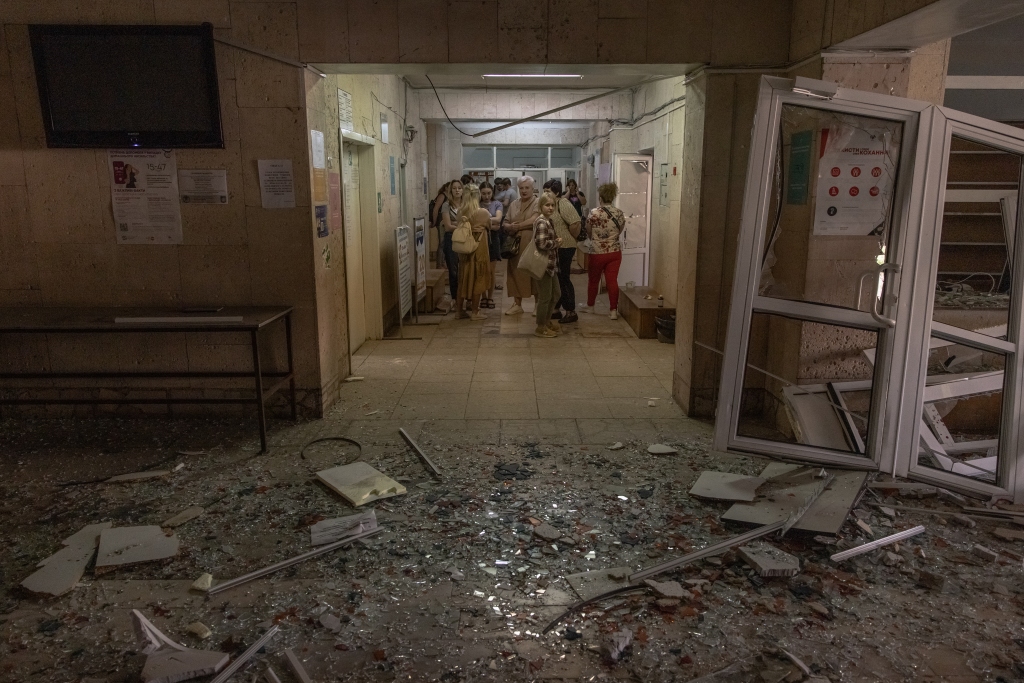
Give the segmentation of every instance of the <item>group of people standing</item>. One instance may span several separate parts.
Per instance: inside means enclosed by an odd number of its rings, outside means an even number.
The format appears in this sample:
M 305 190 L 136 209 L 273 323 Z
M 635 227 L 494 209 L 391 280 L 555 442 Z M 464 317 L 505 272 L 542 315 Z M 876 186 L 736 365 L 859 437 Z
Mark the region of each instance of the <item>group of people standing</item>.
M 578 248 L 585 247 L 589 255 L 587 305 L 578 308 L 592 313 L 602 273 L 606 279 L 611 307 L 610 318 L 617 319 L 618 287 L 617 278 L 621 256 L 620 238 L 625 228 L 625 215 L 613 205 L 618 189 L 613 183 L 602 185 L 598 191 L 600 206 L 592 210 L 584 221 L 586 197 L 579 191 L 575 180 L 569 180 L 564 192 L 561 180 L 549 180 L 538 194 L 532 177 L 524 175 L 517 179 L 515 192 L 509 178 L 497 178 L 493 186 L 488 181 L 476 186 L 469 175 L 443 185 L 432 205 L 432 224 L 443 231 L 441 251 L 448 270 L 449 284 L 457 317 L 481 321 L 486 317 L 481 308 L 495 308 L 493 293 L 501 287 L 495 283 L 496 263 L 501 260 L 503 250 L 507 261 L 507 293 L 515 300 L 505 315 L 523 314 L 523 299 L 536 295 L 536 336 L 553 337 L 561 332 L 560 323 L 572 323 L 578 320 L 575 290 L 571 280 L 571 268 Z M 547 256 L 547 268 L 538 280 L 519 266 L 521 256 L 530 243 Z M 476 246 L 471 253 L 455 253 L 453 235 L 459 226 L 471 230 Z

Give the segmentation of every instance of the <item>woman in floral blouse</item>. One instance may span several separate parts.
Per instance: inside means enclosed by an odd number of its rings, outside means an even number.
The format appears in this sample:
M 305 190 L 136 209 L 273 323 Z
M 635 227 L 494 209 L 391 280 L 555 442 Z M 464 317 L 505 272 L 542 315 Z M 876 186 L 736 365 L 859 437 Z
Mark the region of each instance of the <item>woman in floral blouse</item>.
M 561 297 L 561 293 L 558 277 L 558 247 L 562 241 L 556 234 L 554 225 L 551 218 L 555 211 L 557 199 L 555 195 L 549 191 L 545 191 L 537 204 L 541 214 L 534 224 L 534 245 L 539 250 L 547 252 L 548 262 L 546 271 L 538 282 L 538 290 L 536 312 L 537 326 L 535 332 L 536 336 L 548 338 L 557 336 L 560 330 L 559 324 L 550 319 L 555 306 Z
M 620 237 L 625 227 L 625 217 L 622 211 L 612 205 L 617 195 L 618 189 L 616 183 L 606 183 L 598 188 L 600 206 L 591 211 L 586 222 L 586 229 L 594 247 L 589 260 L 587 306 L 579 309 L 592 313 L 598 291 L 601 275 L 604 274 L 608 291 L 611 311 L 609 317 L 613 320 L 618 319 L 617 310 L 619 291 L 617 279 L 622 259 Z

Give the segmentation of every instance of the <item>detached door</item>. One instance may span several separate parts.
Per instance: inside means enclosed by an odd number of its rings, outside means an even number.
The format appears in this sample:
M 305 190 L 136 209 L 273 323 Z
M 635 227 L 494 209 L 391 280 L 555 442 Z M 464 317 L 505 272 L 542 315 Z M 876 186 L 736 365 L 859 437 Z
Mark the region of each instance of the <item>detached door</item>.
M 854 91 L 817 81 L 764 78 L 760 92 L 745 193 L 715 435 L 716 448 L 868 469 L 891 467 L 897 447 L 910 331 L 910 294 L 914 289 L 927 154 L 933 135 L 934 107 L 926 103 Z
M 618 278 L 619 284 L 624 286 L 631 282 L 636 286 L 647 286 L 649 277 L 650 216 L 651 212 L 652 168 L 653 160 L 651 156 L 634 154 L 615 154 L 614 159 L 614 181 L 618 186 L 618 195 L 615 204 L 625 214 L 626 224 L 622 239 L 622 260 Z
M 922 349 L 915 365 L 907 370 L 916 379 L 908 391 L 902 429 L 906 433 L 919 435 L 899 462 L 898 473 L 949 488 L 990 496 L 1024 498 L 1024 447 L 1020 428 L 1022 373 L 1021 352 L 1024 273 L 1024 246 L 1019 238 L 1020 187 L 1024 165 L 1024 130 L 939 107 L 940 138 L 931 162 L 937 186 L 927 209 L 925 239 L 917 266 L 922 275 L 922 304 L 916 314 L 912 344 Z

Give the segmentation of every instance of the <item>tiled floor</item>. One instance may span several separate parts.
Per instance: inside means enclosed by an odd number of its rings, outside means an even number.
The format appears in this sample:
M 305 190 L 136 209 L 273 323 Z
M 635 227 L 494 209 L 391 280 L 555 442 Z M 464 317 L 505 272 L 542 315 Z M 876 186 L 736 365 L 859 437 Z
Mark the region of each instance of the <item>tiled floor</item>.
M 403 421 L 436 420 L 498 421 L 503 433 L 529 433 L 576 444 L 583 434 L 601 431 L 595 420 L 640 420 L 648 424 L 619 425 L 644 431 L 651 420 L 678 419 L 684 415 L 670 397 L 674 346 L 637 338 L 624 321 L 609 319 L 607 293 L 598 297 L 597 313 L 580 313 L 579 322 L 563 325 L 563 334 L 554 340 L 534 337 L 533 300 L 525 302 L 527 313 L 511 316 L 503 314 L 513 303 L 506 298 L 500 307 L 486 309 L 487 321 L 456 320 L 453 313 L 442 317 L 439 323 L 405 327 L 403 335 L 422 339 L 368 341 L 353 355 L 353 374 L 365 379 L 343 385 L 341 403 L 329 417 L 354 420 L 378 419 Z M 576 275 L 578 300 L 584 298 L 585 279 Z

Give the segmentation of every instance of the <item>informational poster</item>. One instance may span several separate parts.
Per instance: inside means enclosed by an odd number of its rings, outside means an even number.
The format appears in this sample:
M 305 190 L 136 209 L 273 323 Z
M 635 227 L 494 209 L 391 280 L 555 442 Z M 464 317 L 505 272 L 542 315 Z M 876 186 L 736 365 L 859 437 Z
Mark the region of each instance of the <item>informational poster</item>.
M 341 229 L 342 221 L 342 206 L 341 177 L 339 173 L 329 173 L 328 177 L 329 193 L 328 191 L 329 221 L 329 229 L 332 234 Z
M 174 150 L 108 150 L 108 156 L 112 204 L 118 244 L 180 244 L 183 240 L 176 161 Z
M 890 213 L 899 143 L 893 139 L 893 128 L 883 122 L 876 124 L 861 120 L 856 127 L 840 123 L 823 130 L 819 158 L 813 235 L 870 235 L 882 232 Z
M 261 193 L 262 209 L 295 208 L 294 182 L 292 164 L 291 159 L 275 160 L 269 160 L 259 159 L 258 165 Z
M 213 169 L 209 170 L 178 170 L 179 195 L 182 203 L 199 204 L 228 204 L 227 173 L 226 169 Z
M 412 308 L 412 271 L 410 237 L 410 230 L 408 226 L 399 226 L 396 230 L 398 281 L 400 300 L 400 318 L 411 312 Z
M 323 238 L 329 236 L 328 215 L 328 207 L 325 205 L 315 205 L 315 215 L 317 234 L 318 238 Z
M 811 151 L 813 136 L 813 130 L 798 131 L 791 136 L 789 168 L 788 176 L 789 182 L 786 203 L 792 205 L 806 205 L 808 200 L 809 177 L 811 161 Z
M 427 287 L 426 268 L 427 261 L 425 219 L 423 218 L 414 218 L 415 244 L 415 256 L 416 266 L 415 270 L 416 280 L 416 297 L 417 301 L 426 296 Z
M 312 162 L 313 168 L 320 169 L 326 168 L 325 140 L 323 132 L 316 130 L 311 130 Z
M 351 94 L 338 88 L 339 124 L 340 130 L 345 131 L 354 131 L 353 121 L 352 98 Z

